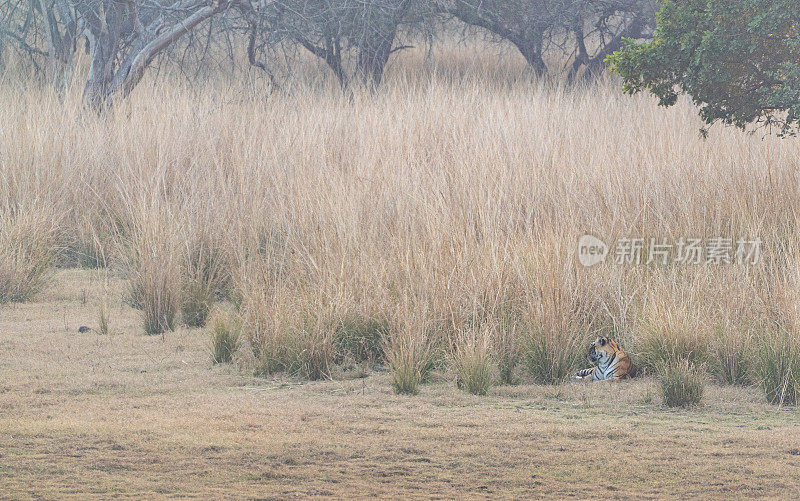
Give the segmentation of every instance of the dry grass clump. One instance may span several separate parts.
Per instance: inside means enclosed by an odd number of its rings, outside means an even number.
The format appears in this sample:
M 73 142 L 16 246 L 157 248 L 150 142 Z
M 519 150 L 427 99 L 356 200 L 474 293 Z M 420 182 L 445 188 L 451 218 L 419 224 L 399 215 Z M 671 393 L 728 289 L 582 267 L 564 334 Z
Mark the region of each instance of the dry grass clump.
M 407 302 L 405 307 L 399 310 L 391 325 L 385 344 L 386 358 L 388 366 L 392 373 L 392 386 L 396 394 L 418 394 L 419 386 L 428 380 L 432 371 L 442 358 L 442 342 L 444 338 L 444 328 L 433 321 L 427 306 L 409 307 Z
M 540 240 L 555 247 L 552 255 L 547 248 L 539 247 L 519 269 L 521 279 L 530 281 L 524 289 L 530 292 L 526 300 L 530 308 L 525 312 L 522 336 L 525 361 L 529 373 L 536 383 L 555 384 L 564 381 L 578 368 L 580 361 L 585 359 L 586 352 L 593 330 L 586 278 L 569 252 L 571 250 L 554 235 L 547 237 L 539 235 Z
M 244 318 L 244 330 L 256 361 L 255 373 L 262 375 L 285 372 L 311 380 L 327 378 L 332 374 L 336 355 L 335 344 L 336 325 L 327 310 L 303 309 L 274 303 L 273 309 L 253 309 L 248 304 Z M 285 308 L 289 308 L 293 313 L 288 315 Z
M 26 301 L 42 289 L 46 283 L 55 257 L 55 246 L 57 239 L 57 214 L 47 209 L 20 208 L 13 211 L 0 208 L 0 303 Z
M 109 316 L 108 309 L 105 302 L 102 302 L 98 309 L 98 332 L 102 335 L 108 335 L 111 333 L 110 328 L 110 320 Z
M 491 340 L 494 336 L 490 333 L 472 331 L 458 334 L 451 340 L 451 354 L 452 364 L 456 374 L 456 383 L 458 387 L 476 395 L 486 395 L 493 382 L 494 365 L 490 345 Z
M 341 330 L 352 302 L 344 298 L 337 298 L 334 291 L 326 291 L 323 283 L 318 286 L 306 263 L 296 259 L 296 254 L 287 246 L 291 243 L 284 238 L 266 238 L 264 232 L 259 230 L 252 239 L 240 247 L 234 288 L 239 311 L 243 322 L 243 332 L 251 348 L 255 361 L 255 373 L 264 375 L 279 372 L 286 372 L 313 380 L 331 377 L 337 357 L 337 340 L 341 338 Z
M 375 317 L 356 314 L 347 314 L 337 322 L 335 333 L 336 362 L 340 364 L 350 363 L 371 365 L 381 363 L 384 359 L 384 340 L 389 336 L 389 326 L 386 320 Z
M 704 371 L 687 360 L 670 360 L 663 363 L 658 370 L 659 386 L 664 403 L 669 407 L 690 407 L 699 404 L 703 394 L 704 384 Z
M 779 405 L 796 405 L 800 400 L 800 337 L 795 333 L 783 330 L 763 333 L 756 336 L 753 368 L 754 378 L 763 389 L 768 402 Z
M 754 342 L 752 332 L 746 327 L 730 325 L 718 325 L 714 336 L 709 342 L 709 372 L 715 376 L 718 381 L 724 384 L 739 385 L 745 386 L 751 384 L 753 380 L 751 376 L 754 363 L 752 352 L 757 349 Z
M 103 243 L 111 243 L 114 239 L 108 235 L 100 237 L 95 233 L 96 229 L 90 223 L 82 222 L 73 224 L 70 221 L 69 226 L 74 232 L 65 236 L 59 244 L 59 250 L 55 264 L 60 267 L 79 267 L 93 269 L 106 268 L 110 262 Z
M 148 334 L 160 334 L 174 329 L 180 312 L 181 290 L 181 275 L 176 228 L 168 213 L 155 209 L 138 211 L 130 224 L 119 237 L 120 253 L 129 281 L 128 299 L 131 305 L 143 312 L 143 329 Z
M 212 362 L 216 364 L 229 363 L 233 361 L 234 356 L 240 347 L 240 335 L 241 327 L 237 319 L 233 316 L 220 314 L 213 321 L 210 328 Z
M 541 384 L 557 384 L 566 380 L 578 367 L 580 361 L 584 359 L 585 352 L 582 348 L 584 340 L 590 338 L 586 331 L 573 331 L 567 330 L 545 331 L 536 329 L 529 331 L 525 340 L 525 352 L 527 368 L 534 382 Z
M 387 355 L 387 361 L 392 374 L 392 386 L 396 394 L 407 394 L 414 395 L 419 392 L 419 385 L 425 382 L 433 366 L 433 358 L 431 344 L 422 336 L 404 336 L 392 342 Z
M 697 311 L 698 304 L 693 302 L 691 298 L 681 297 L 660 290 L 660 294 L 649 302 L 644 312 L 640 330 L 637 334 L 635 350 L 637 365 L 647 372 L 658 373 L 666 366 L 672 367 L 679 363 L 686 362 L 693 366 L 701 366 L 708 362 L 710 337 L 706 322 L 711 318 Z
M 225 238 L 225 233 L 219 228 L 209 224 L 198 227 L 186 223 L 181 226 L 182 273 L 181 322 L 190 327 L 201 327 L 205 324 L 212 307 L 217 300 L 224 298 L 231 288 L 231 274 L 232 262 L 230 244 Z
M 516 370 L 522 357 L 519 320 L 509 313 L 506 315 L 502 315 L 501 320 L 495 329 L 492 330 L 491 346 L 496 361 L 499 383 L 505 385 L 515 384 L 517 381 Z

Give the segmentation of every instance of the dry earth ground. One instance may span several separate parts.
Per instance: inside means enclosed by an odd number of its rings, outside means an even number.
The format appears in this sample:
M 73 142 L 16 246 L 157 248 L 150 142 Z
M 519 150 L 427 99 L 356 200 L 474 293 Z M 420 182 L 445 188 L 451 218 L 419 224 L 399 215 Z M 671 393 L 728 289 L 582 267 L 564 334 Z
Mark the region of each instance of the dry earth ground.
M 98 305 L 104 289 L 97 273 L 71 270 L 57 273 L 52 287 L 31 303 L 2 306 L 0 321 L 0 497 L 26 498 L 103 497 L 238 497 L 277 498 L 316 496 L 467 497 L 705 497 L 800 497 L 800 412 L 767 405 L 758 390 L 708 387 L 701 409 L 671 411 L 660 405 L 653 380 L 616 384 L 571 384 L 558 387 L 522 386 L 497 388 L 487 397 L 471 397 L 444 380 L 424 387 L 418 397 L 394 396 L 386 373 L 374 373 L 366 379 L 304 383 L 288 379 L 266 380 L 245 376 L 233 367 L 211 366 L 206 335 L 200 330 L 180 330 L 162 337 L 141 334 L 138 313 L 120 304 L 121 281 L 109 281 L 113 293 L 112 336 L 77 333 L 80 324 L 96 326 Z

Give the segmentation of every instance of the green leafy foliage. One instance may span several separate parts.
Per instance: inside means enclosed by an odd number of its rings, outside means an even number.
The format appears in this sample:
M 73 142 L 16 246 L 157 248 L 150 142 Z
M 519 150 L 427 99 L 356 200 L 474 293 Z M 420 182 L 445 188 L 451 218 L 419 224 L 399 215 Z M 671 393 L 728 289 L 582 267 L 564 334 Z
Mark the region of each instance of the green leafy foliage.
M 778 127 L 781 135 L 794 134 L 800 119 L 800 4 L 795 0 L 665 0 L 657 18 L 657 28 L 653 38 L 643 43 L 625 39 L 622 49 L 609 56 L 607 61 L 611 68 L 622 76 L 626 91 L 632 93 L 648 90 L 658 97 L 661 105 L 668 106 L 675 104 L 679 94 L 687 93 L 700 108 L 700 117 L 709 125 L 719 121 L 742 128 L 751 123 Z

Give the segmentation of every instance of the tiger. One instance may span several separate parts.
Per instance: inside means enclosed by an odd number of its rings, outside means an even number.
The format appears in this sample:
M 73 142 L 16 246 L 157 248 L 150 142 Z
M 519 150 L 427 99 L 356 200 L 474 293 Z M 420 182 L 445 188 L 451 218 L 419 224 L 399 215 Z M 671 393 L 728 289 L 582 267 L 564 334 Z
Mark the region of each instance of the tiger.
M 600 336 L 590 346 L 587 355 L 588 360 L 592 363 L 598 365 L 595 367 L 581 370 L 576 373 L 575 377 L 578 379 L 587 379 L 591 377 L 592 381 L 602 381 L 606 380 L 617 381 L 621 379 L 637 377 L 638 369 L 632 362 L 630 357 L 614 340 L 604 336 Z

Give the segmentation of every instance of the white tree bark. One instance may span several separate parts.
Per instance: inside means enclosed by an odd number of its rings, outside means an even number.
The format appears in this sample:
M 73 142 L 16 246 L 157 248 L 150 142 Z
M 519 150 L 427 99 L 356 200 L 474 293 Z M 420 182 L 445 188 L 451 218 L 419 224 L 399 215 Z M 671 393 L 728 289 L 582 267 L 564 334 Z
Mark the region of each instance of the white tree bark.
M 92 63 L 84 91 L 84 98 L 88 104 L 101 109 L 116 98 L 125 98 L 141 80 L 147 68 L 155 57 L 203 22 L 227 8 L 229 2 L 225 0 L 184 0 L 175 2 L 165 7 L 165 13 L 151 12 L 144 14 L 140 0 L 94 0 L 94 6 L 86 4 L 82 12 L 86 20 L 86 36 L 89 41 Z

